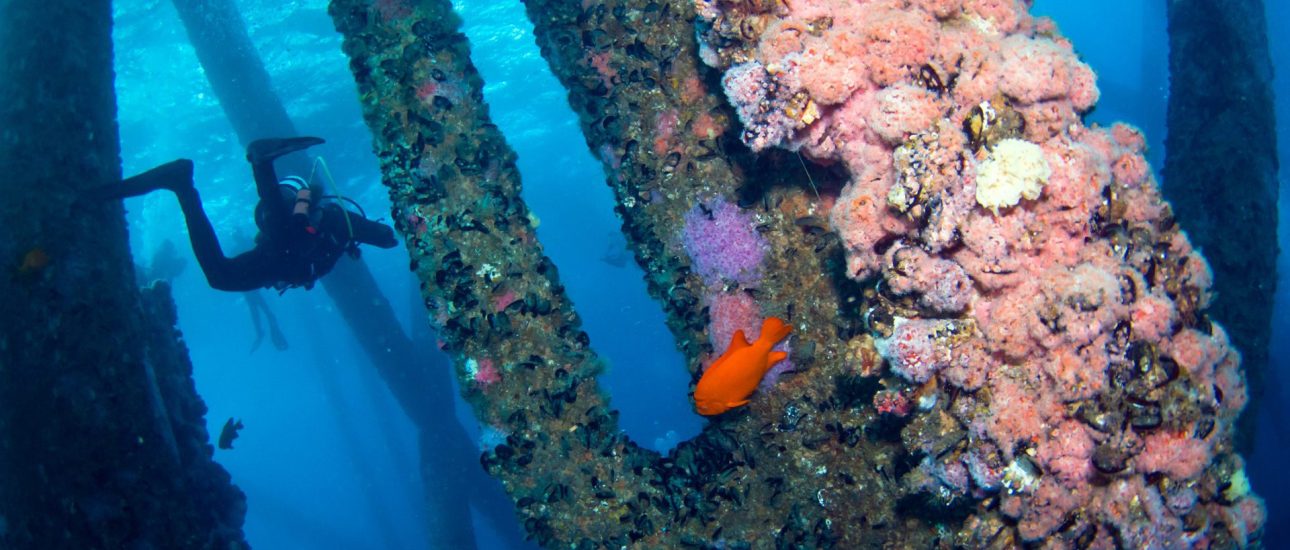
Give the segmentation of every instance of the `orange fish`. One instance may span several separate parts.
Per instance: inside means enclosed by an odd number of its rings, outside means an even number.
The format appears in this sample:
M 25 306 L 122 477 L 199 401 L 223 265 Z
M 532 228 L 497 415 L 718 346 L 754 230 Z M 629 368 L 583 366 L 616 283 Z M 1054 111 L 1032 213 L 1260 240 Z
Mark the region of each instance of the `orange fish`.
M 786 358 L 787 353 L 772 351 L 772 347 L 788 336 L 792 329 L 779 318 L 769 317 L 764 320 L 759 337 L 756 341 L 750 344 L 741 329 L 736 331 L 725 353 L 710 365 L 699 380 L 694 393 L 696 409 L 700 414 L 708 416 L 717 415 L 746 404 L 765 374 L 772 366 Z
M 17 271 L 21 275 L 33 274 L 42 270 L 50 264 L 52 258 L 41 248 L 37 247 L 31 249 L 25 254 L 22 262 Z

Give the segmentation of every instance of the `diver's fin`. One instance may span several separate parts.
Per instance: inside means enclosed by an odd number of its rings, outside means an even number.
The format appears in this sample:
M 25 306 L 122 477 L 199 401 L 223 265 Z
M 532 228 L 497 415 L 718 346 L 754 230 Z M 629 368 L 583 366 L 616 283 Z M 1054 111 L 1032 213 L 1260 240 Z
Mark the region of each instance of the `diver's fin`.
M 186 159 L 178 159 L 126 179 L 119 183 L 100 186 L 88 190 L 84 193 L 88 198 L 100 200 L 120 199 L 130 197 L 140 196 L 159 189 L 167 189 L 178 192 L 186 188 L 193 189 L 193 161 Z
M 312 137 L 295 137 L 293 138 L 270 138 L 255 140 L 247 146 L 247 160 L 254 164 L 269 161 L 290 153 L 326 142 L 322 138 Z

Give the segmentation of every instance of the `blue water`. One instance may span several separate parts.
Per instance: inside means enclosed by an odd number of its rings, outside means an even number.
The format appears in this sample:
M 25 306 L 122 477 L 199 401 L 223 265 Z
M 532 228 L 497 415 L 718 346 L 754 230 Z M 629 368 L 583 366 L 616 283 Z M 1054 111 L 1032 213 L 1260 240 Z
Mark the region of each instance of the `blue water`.
M 166 239 L 173 242 L 189 266 L 173 281 L 181 325 L 195 365 L 197 388 L 210 407 L 209 428 L 215 434 L 230 415 L 246 422 L 235 450 L 215 454 L 248 496 L 247 537 L 258 548 L 423 548 L 426 538 L 415 432 L 346 330 L 325 293 L 294 290 L 280 296 L 265 294 L 291 347 L 278 352 L 267 341 L 252 352 L 254 334 L 243 296 L 209 290 L 190 254 L 182 218 L 171 194 L 159 194 L 127 201 L 135 259 L 145 266 Z M 557 265 L 597 350 L 611 365 L 602 379 L 629 435 L 644 446 L 664 449 L 698 432 L 704 421 L 691 412 L 686 395 L 688 375 L 663 323 L 662 311 L 646 294 L 641 272 L 632 264 L 618 268 L 600 261 L 606 250 L 623 245 L 599 163 L 589 154 L 563 91 L 538 55 L 520 1 L 457 0 L 495 119 L 519 155 L 527 202 L 541 221 L 538 236 Z M 227 249 L 239 250 L 255 231 L 249 215 L 256 199 L 241 147 L 223 116 L 169 0 L 119 0 L 115 3 L 120 120 L 125 172 L 130 175 L 180 156 L 196 160 L 198 189 Z M 366 128 L 360 118 L 353 82 L 322 0 L 240 0 L 250 32 L 299 131 L 329 140 L 315 151 L 326 158 L 342 192 L 361 202 L 374 217 L 389 211 Z M 1034 11 L 1052 16 L 1098 74 L 1103 97 L 1091 119 L 1106 123 L 1123 119 L 1144 129 L 1150 141 L 1150 159 L 1157 170 L 1163 162 L 1167 73 L 1163 2 L 1038 0 Z M 406 327 L 423 315 L 402 247 L 391 250 L 366 249 L 364 256 Z M 1250 461 L 1255 490 L 1269 498 L 1269 540 L 1286 540 L 1277 523 L 1290 524 L 1287 480 L 1276 475 L 1287 453 L 1265 438 Z M 1276 361 L 1262 426 L 1270 434 L 1284 431 L 1284 391 L 1277 377 L 1287 366 Z M 1285 281 L 1278 295 L 1278 342 L 1289 342 Z M 1271 32 L 1279 66 L 1290 66 L 1290 49 L 1283 32 Z M 1270 2 L 1270 21 L 1290 20 L 1287 2 Z M 1288 120 L 1285 78 L 1278 80 L 1280 121 Z M 457 421 L 476 429 L 468 410 L 459 403 Z M 487 548 L 500 544 L 481 526 L 480 538 Z M 1273 358 L 1285 357 L 1285 344 L 1275 344 Z M 1290 140 L 1281 124 L 1282 151 Z

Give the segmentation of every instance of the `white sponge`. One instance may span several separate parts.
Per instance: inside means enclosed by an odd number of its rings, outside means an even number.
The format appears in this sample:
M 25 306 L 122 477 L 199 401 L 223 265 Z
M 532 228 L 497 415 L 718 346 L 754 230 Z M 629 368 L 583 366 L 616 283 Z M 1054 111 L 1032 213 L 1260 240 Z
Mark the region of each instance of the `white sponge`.
M 997 144 L 987 159 L 981 162 L 977 168 L 976 191 L 976 200 L 982 206 L 989 209 L 997 215 L 999 208 L 1015 206 L 1023 197 L 1032 200 L 1037 199 L 1052 173 L 1039 145 L 1019 139 L 1004 139 Z

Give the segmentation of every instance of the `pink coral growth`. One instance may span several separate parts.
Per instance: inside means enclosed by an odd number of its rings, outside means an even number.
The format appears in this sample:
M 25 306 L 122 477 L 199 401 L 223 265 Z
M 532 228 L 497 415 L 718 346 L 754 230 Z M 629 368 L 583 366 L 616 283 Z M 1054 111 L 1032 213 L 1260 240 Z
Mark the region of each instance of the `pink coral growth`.
M 899 390 L 885 390 L 877 392 L 874 396 L 873 401 L 876 410 L 881 414 L 889 414 L 900 417 L 908 415 L 912 409 L 912 402 L 906 394 Z
M 1087 427 L 1077 421 L 1066 420 L 1051 431 L 1040 446 L 1037 454 L 1040 462 L 1047 472 L 1057 476 L 1064 485 L 1072 487 L 1077 486 L 1089 478 L 1093 472 L 1091 458 L 1095 445 Z
M 1257 534 L 1261 532 L 1267 519 L 1264 503 L 1258 496 L 1246 496 L 1230 507 L 1215 507 L 1217 512 L 1224 518 L 1231 534 L 1240 547 L 1245 547 L 1253 541 Z
M 1135 336 L 1141 339 L 1149 341 L 1158 341 L 1172 332 L 1177 315 L 1172 303 L 1167 297 L 1156 295 L 1146 295 L 1134 303 L 1130 312 L 1131 325 Z
M 1179 229 L 1144 157 L 1146 139 L 1130 125 L 1086 126 L 1081 118 L 1099 99 L 1095 76 L 1049 19 L 1032 17 L 1024 0 L 868 0 L 860 2 L 794 1 L 754 15 L 757 25 L 742 27 L 745 3 L 701 1 L 703 60 L 724 70 L 723 86 L 744 127 L 742 138 L 755 152 L 777 146 L 844 169 L 849 179 L 828 214 L 846 252 L 846 274 L 861 282 L 877 281 L 871 319 L 886 319 L 869 327 L 880 353 L 903 386 L 875 395 L 874 406 L 892 413 L 915 383 L 951 402 L 926 414 L 951 414 L 972 433 L 957 459 L 925 464 L 922 479 L 947 488 L 947 463 L 961 464 L 978 493 L 1009 489 L 998 510 L 1015 520 L 1016 535 L 1026 542 L 1046 539 L 1068 520 L 1077 523 L 1067 533 L 1095 526 L 1093 546 L 1112 544 L 1112 529 L 1130 547 L 1181 547 L 1208 535 L 1182 532 L 1182 518 L 1198 508 L 1210 508 L 1209 517 L 1248 517 L 1244 524 L 1258 526 L 1262 505 L 1219 501 L 1203 492 L 1179 490 L 1212 468 L 1220 452 L 1229 457 L 1231 425 L 1249 397 L 1238 357 L 1222 329 L 1205 318 L 1213 274 Z M 998 210 L 978 204 L 978 184 L 999 184 L 983 166 L 1003 139 L 1027 141 L 1048 173 L 1036 196 Z M 720 217 L 687 216 L 686 247 L 705 282 L 745 282 L 753 263 L 738 264 L 698 245 Z M 761 249 L 745 218 L 722 239 L 744 243 L 719 250 Z M 911 435 L 905 445 L 919 451 L 924 443 Z M 1032 460 L 1039 472 L 1021 484 Z M 1145 481 L 1169 477 L 1175 485 Z M 1239 540 L 1258 529 L 1232 534 Z
M 952 356 L 953 340 L 965 327 L 951 320 L 905 319 L 898 318 L 890 337 L 877 340 L 878 351 L 887 360 L 894 371 L 906 379 L 918 383 L 926 382 L 939 370 L 949 365 Z
M 1023 104 L 1035 104 L 1045 101 L 1069 99 L 1076 110 L 1086 110 L 1094 104 L 1098 96 L 1097 88 L 1092 82 L 1094 78 L 1090 68 L 1078 60 L 1067 45 L 1061 45 L 1051 40 L 1015 34 L 1009 36 L 1001 42 L 1002 55 L 1000 69 L 999 90 Z
M 899 144 L 908 136 L 931 127 L 942 115 L 944 108 L 935 93 L 926 89 L 906 84 L 901 84 L 882 89 L 874 95 L 875 104 L 866 118 L 869 127 L 888 143 Z
M 727 351 L 735 331 L 742 330 L 748 342 L 755 341 L 760 334 L 761 326 L 764 317 L 758 304 L 750 295 L 744 292 L 717 292 L 708 298 L 709 323 L 709 337 L 716 357 Z M 783 373 L 790 372 L 795 368 L 791 359 L 785 359 L 772 367 L 763 377 L 759 387 L 763 391 L 775 385 Z M 773 350 L 786 352 L 790 351 L 789 343 L 785 341 L 776 345 Z
M 744 124 L 744 141 L 757 152 L 783 142 L 802 125 L 785 113 L 790 98 L 770 76 L 765 67 L 758 63 L 752 62 L 735 67 L 728 71 L 723 79 L 723 86 L 729 96 L 743 99 L 735 103 L 738 116 Z
M 1019 515 L 1018 531 L 1024 540 L 1041 540 L 1061 526 L 1072 513 L 1078 509 L 1090 491 L 1087 486 L 1068 486 L 1048 478 L 1042 478 L 1034 494 L 1025 499 L 1017 498 Z
M 424 102 L 427 102 L 431 101 L 438 91 L 439 86 L 437 81 L 432 79 L 424 82 L 416 87 L 416 95 L 418 99 Z
M 718 123 L 717 119 L 708 113 L 699 113 L 691 123 L 691 131 L 694 136 L 701 139 L 712 139 L 718 137 L 723 132 L 724 127 Z
M 374 0 L 373 5 L 383 20 L 388 22 L 393 20 L 407 17 L 412 14 L 412 7 L 409 0 Z
M 512 289 L 507 289 L 499 295 L 494 296 L 492 301 L 493 311 L 500 312 L 519 300 L 519 294 Z
M 474 370 L 472 374 L 473 381 L 480 386 L 489 386 L 501 380 L 501 376 L 500 372 L 495 365 L 493 359 L 480 359 L 474 363 Z
M 423 236 L 428 229 L 427 220 L 415 211 L 415 210 L 408 213 L 405 218 L 407 223 L 408 231 L 419 237 Z
M 432 78 L 426 80 L 416 87 L 415 92 L 417 99 L 427 105 L 432 104 L 437 96 L 453 101 L 459 101 L 464 93 L 464 89 L 457 81 L 447 80 L 437 80 Z
M 611 52 L 607 51 L 596 52 L 592 51 L 587 51 L 587 62 L 592 65 L 600 76 L 603 84 L 607 89 L 612 89 L 617 82 L 618 76 L 617 69 L 612 66 L 612 56 Z
M 1136 467 L 1146 473 L 1164 472 L 1176 479 L 1183 480 L 1196 477 L 1208 463 L 1211 449 L 1208 442 L 1179 431 L 1160 431 L 1143 436 L 1144 448 L 1136 458 Z
M 884 271 L 887 283 L 893 293 L 900 295 L 915 293 L 919 294 L 919 304 L 930 309 L 947 313 L 958 313 L 965 309 L 975 294 L 972 283 L 965 270 L 955 262 L 945 259 L 932 257 L 921 248 L 897 245 L 892 247 L 886 256 L 889 268 Z
M 661 156 L 665 155 L 671 147 L 671 142 L 679 123 L 679 118 L 677 110 L 668 110 L 660 113 L 656 118 L 655 123 L 655 139 L 653 148 L 656 155 Z
M 1188 535 L 1184 533 L 1181 518 L 1171 511 L 1157 488 L 1145 484 L 1142 478 L 1136 477 L 1128 480 L 1118 480 L 1095 495 L 1093 500 L 1098 514 L 1107 523 L 1116 527 L 1123 544 L 1133 548 L 1186 548 L 1194 546 L 1187 543 Z
M 958 494 L 963 494 L 967 492 L 970 486 L 970 475 L 967 468 L 962 462 L 955 460 L 943 461 L 935 459 L 931 456 L 926 456 L 918 467 L 918 472 L 924 481 L 920 483 L 923 489 Z
M 1034 444 L 1046 436 L 1051 425 L 1050 421 L 1060 406 L 1054 402 L 1051 395 L 1042 391 L 1045 381 L 1037 376 L 1028 376 L 1024 370 L 1003 370 L 992 374 L 989 386 L 992 400 L 989 410 L 973 421 L 972 429 L 997 445 L 1001 453 L 1008 459 L 1012 459 L 1016 452 Z
M 728 347 L 736 330 L 743 330 L 747 338 L 753 339 L 760 329 L 760 325 L 763 317 L 759 306 L 751 296 L 743 292 L 729 293 L 722 292 L 714 295 L 709 302 L 709 335 L 710 341 L 717 355 L 723 354 Z
M 992 444 L 973 446 L 966 454 L 964 462 L 971 476 L 973 482 L 976 486 L 985 491 L 997 491 L 1002 485 L 1007 465 L 1000 454 Z

